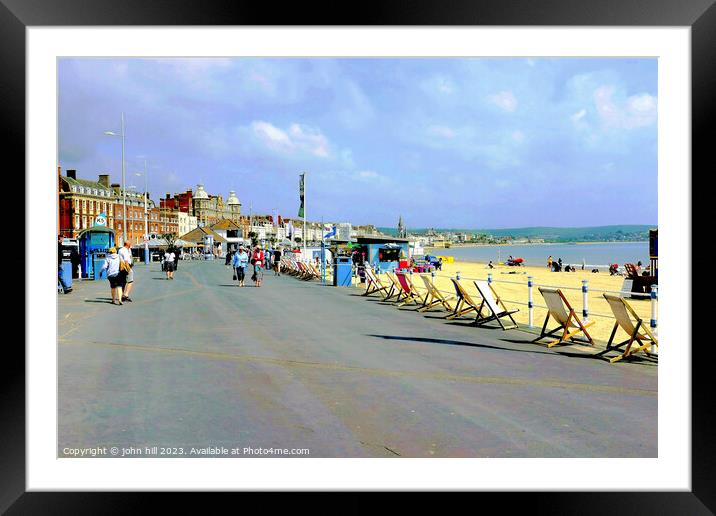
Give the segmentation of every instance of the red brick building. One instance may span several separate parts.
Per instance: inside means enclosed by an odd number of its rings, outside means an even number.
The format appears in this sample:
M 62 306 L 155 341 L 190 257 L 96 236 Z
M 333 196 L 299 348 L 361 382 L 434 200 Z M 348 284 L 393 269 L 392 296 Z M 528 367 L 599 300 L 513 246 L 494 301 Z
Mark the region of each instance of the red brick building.
M 76 178 L 76 170 L 67 170 L 66 176 L 62 176 L 60 167 L 58 167 L 58 197 L 59 233 L 68 238 L 75 238 L 81 231 L 94 225 L 95 216 L 105 213 L 108 227 L 115 229 L 115 197 L 109 182 L 109 175 L 99 175 L 98 181 L 80 179 Z

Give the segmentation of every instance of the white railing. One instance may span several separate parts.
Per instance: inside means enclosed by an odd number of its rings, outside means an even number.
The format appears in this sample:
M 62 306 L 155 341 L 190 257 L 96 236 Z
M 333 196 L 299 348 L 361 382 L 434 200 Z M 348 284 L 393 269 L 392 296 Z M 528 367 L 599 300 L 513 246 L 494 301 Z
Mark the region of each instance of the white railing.
M 528 276 L 526 282 L 494 279 L 492 273 L 487 273 L 487 278 L 462 277 L 459 271 L 453 276 L 438 274 L 434 271 L 430 273 L 433 278 L 453 278 L 459 281 L 464 280 L 472 281 L 477 280 L 483 281 L 487 280 L 488 284 L 499 283 L 522 285 L 527 288 L 527 301 L 503 298 L 503 300 L 510 303 L 528 307 L 528 328 L 534 328 L 534 309 L 539 308 L 547 310 L 547 306 L 534 303 L 533 287 L 556 288 L 562 290 L 582 291 L 582 319 L 587 322 L 590 316 L 595 317 L 614 319 L 613 314 L 589 313 L 589 293 L 609 293 L 618 295 L 645 298 L 649 298 L 651 311 L 650 326 L 652 330 L 656 329 L 658 323 L 657 319 L 658 285 L 653 285 L 648 293 L 596 289 L 590 290 L 588 280 L 582 280 L 582 287 L 535 284 L 532 276 Z M 442 293 L 453 295 L 453 291 L 436 288 Z M 372 270 L 378 276 L 381 272 L 377 267 Z M 354 267 L 353 277 L 358 281 L 357 272 Z

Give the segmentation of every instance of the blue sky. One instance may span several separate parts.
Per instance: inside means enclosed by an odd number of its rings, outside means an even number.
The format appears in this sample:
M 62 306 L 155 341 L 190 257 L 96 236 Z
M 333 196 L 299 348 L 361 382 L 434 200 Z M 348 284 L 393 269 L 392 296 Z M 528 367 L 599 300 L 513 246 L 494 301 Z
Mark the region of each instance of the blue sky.
M 119 132 L 121 111 L 126 116 L 127 183 L 143 188 L 144 179 L 133 174 L 143 169 L 144 156 L 149 161 L 149 189 L 154 199 L 204 183 L 208 193 L 226 195 L 234 188 L 246 211 L 269 213 L 276 207 L 283 216 L 295 216 L 298 208 L 298 174 L 307 171 L 307 212 L 309 219 L 395 226 L 401 214 L 409 227 L 461 227 L 484 228 L 657 223 L 657 59 L 472 58 L 354 59 L 197 59 L 169 58 L 165 59 L 61 59 L 59 63 L 59 163 L 63 170 L 77 168 L 78 177 L 90 179 L 109 171 L 113 182 L 121 181 L 120 140 L 102 134 L 108 130 Z

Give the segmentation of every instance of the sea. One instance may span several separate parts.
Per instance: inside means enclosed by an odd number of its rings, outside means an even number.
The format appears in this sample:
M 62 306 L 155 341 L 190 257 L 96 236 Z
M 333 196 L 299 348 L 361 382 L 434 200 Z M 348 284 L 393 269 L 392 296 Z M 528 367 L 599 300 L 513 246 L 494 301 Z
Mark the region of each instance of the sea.
M 547 265 L 547 260 L 550 254 L 555 262 L 561 258 L 564 265 L 571 264 L 581 268 L 583 261 L 587 267 L 604 269 L 608 268 L 609 264 L 616 263 L 621 266 L 625 263 L 636 263 L 640 260 L 644 266 L 649 265 L 649 241 L 643 242 L 572 243 L 555 244 L 551 243 L 536 244 L 462 247 L 440 248 L 424 248 L 427 254 L 446 256 L 453 256 L 456 261 L 479 262 L 505 262 L 511 254 L 515 258 L 523 258 L 525 265 L 538 266 Z

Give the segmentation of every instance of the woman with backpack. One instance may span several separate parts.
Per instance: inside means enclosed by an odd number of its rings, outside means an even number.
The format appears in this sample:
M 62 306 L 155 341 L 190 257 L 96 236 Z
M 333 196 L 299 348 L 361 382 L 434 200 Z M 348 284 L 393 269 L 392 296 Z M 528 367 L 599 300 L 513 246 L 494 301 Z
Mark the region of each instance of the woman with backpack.
M 112 247 L 109 251 L 101 270 L 107 270 L 107 277 L 110 284 L 112 303 L 122 305 L 122 293 L 125 286 L 126 278 L 126 274 L 120 270 L 120 259 L 115 247 Z
M 255 283 L 255 287 L 260 287 L 263 277 L 263 265 L 265 257 L 262 249 L 260 245 L 257 245 L 253 253 L 251 262 L 254 267 L 254 273 L 252 279 Z

